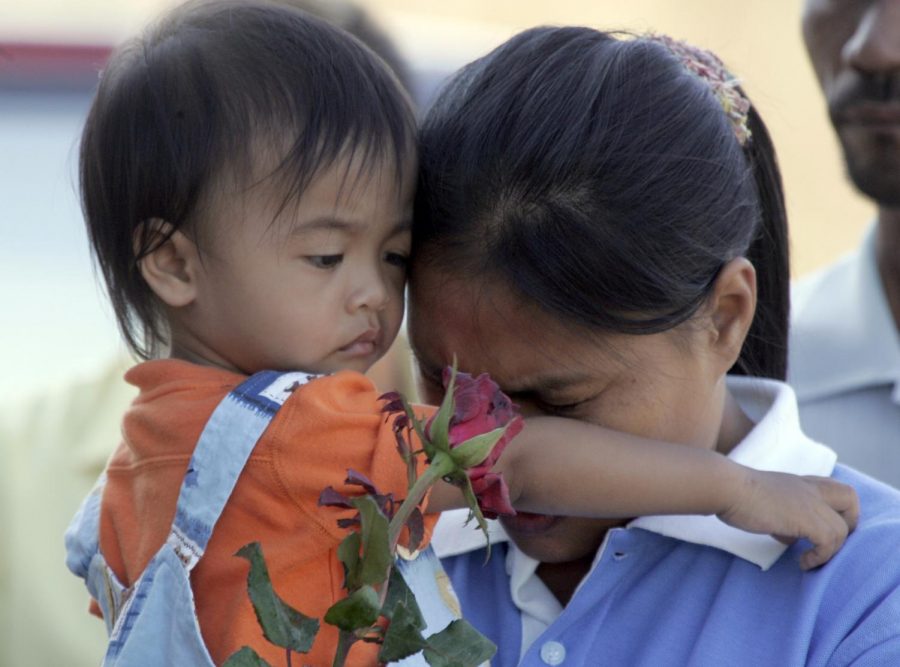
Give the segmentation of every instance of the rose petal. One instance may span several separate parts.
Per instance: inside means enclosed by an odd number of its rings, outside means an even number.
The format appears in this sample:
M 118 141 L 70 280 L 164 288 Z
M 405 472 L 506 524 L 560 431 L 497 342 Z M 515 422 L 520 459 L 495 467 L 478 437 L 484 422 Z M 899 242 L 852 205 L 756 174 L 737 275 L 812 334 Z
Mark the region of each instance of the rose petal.
M 472 481 L 472 487 L 478 501 L 480 509 L 486 518 L 494 519 L 503 515 L 512 516 L 516 513 L 510 501 L 508 488 L 501 474 L 489 473 Z
M 451 427 L 449 431 L 449 439 L 451 447 L 455 446 L 473 437 L 487 433 L 503 425 L 495 423 L 494 420 L 486 416 L 479 416 L 479 417 Z

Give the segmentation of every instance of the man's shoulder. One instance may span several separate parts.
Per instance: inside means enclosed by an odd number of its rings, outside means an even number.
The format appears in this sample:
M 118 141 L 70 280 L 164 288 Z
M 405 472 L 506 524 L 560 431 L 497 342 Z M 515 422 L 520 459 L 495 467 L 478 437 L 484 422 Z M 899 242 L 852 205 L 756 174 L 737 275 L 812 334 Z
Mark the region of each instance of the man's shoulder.
M 881 331 L 886 325 L 885 304 L 879 294 L 880 285 L 869 246 L 865 244 L 852 253 L 797 282 L 792 288 L 791 321 L 788 344 L 789 358 L 788 380 L 794 388 L 801 403 L 840 393 L 881 381 L 885 367 L 878 348 L 872 343 L 885 344 L 873 339 L 873 331 Z
M 809 322 L 813 324 L 820 319 L 822 313 L 839 313 L 840 309 L 835 301 L 835 297 L 842 300 L 847 291 L 849 283 L 848 279 L 859 259 L 859 254 L 855 252 L 845 255 L 836 261 L 812 272 L 793 282 L 791 286 L 791 306 L 792 322 L 794 326 Z

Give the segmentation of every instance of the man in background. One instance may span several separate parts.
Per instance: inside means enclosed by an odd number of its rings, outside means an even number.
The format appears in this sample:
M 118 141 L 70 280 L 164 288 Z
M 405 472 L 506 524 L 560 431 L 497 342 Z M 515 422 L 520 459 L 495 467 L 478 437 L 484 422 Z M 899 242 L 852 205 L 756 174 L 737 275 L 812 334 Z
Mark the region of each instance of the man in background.
M 831 120 L 841 145 L 849 176 L 856 187 L 877 206 L 876 219 L 857 251 L 803 280 L 795 287 L 790 355 L 789 377 L 799 397 L 801 422 L 806 433 L 833 446 L 842 461 L 900 488 L 900 0 L 805 0 L 802 30 L 810 58 L 826 100 Z

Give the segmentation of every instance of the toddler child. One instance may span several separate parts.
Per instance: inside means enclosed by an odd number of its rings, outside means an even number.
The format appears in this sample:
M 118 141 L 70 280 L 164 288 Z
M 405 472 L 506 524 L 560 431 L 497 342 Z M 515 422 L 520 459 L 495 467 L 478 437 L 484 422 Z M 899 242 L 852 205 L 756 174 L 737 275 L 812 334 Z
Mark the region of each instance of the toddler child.
M 70 567 L 83 577 L 99 571 L 106 587 L 90 589 L 118 643 L 132 621 L 120 611 L 137 579 L 185 521 L 179 493 L 209 514 L 206 548 L 172 544 L 190 571 L 190 591 L 147 612 L 158 643 L 141 648 L 147 661 L 167 661 L 192 632 L 217 665 L 245 644 L 273 663 L 283 664 L 284 652 L 264 640 L 247 593 L 247 562 L 233 554 L 249 542 L 261 542 L 276 591 L 293 607 L 318 618 L 343 592 L 343 570 L 334 552 L 346 533 L 335 524 L 342 511 L 316 504 L 326 485 L 352 495 L 354 487 L 340 484 L 349 468 L 368 476 L 381 491 L 405 496 L 407 476 L 376 389 L 363 374 L 385 353 L 401 327 L 416 175 L 414 117 L 408 99 L 387 67 L 356 39 L 321 21 L 289 7 L 237 0 L 183 5 L 115 53 L 105 69 L 84 129 L 80 157 L 81 191 L 91 243 L 124 338 L 143 361 L 125 375 L 141 392 L 124 418 L 121 443 L 108 463 L 101 492 L 85 503 L 68 536 Z M 649 513 L 717 513 L 735 526 L 814 542 L 804 566 L 822 564 L 839 547 L 855 520 L 855 495 L 831 480 L 754 472 L 707 451 L 640 440 L 574 421 L 544 417 L 531 419 L 497 464 L 510 483 L 513 505 L 526 511 L 572 515 L 626 517 Z M 244 427 L 241 418 L 223 422 L 212 416 L 224 398 L 253 374 L 266 369 L 295 372 L 296 382 L 279 386 L 281 407 L 246 457 L 215 445 Z M 304 664 L 331 664 L 338 634 L 325 624 Z M 434 489 L 427 505 L 429 515 L 463 504 L 460 492 L 448 485 Z M 217 487 L 218 498 L 192 497 L 210 475 L 237 480 Z M 357 642 L 349 664 L 374 664 L 377 647 Z M 196 609 L 196 619 L 185 628 L 171 620 L 177 606 Z

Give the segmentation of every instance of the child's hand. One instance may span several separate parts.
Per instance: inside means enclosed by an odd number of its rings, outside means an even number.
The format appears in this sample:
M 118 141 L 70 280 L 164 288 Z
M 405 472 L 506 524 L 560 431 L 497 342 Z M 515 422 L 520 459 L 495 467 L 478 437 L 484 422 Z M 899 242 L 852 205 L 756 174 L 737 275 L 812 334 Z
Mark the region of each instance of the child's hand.
M 744 482 L 731 509 L 718 515 L 723 522 L 749 532 L 770 534 L 780 541 L 790 544 L 800 538 L 807 538 L 814 547 L 802 554 L 800 564 L 802 569 L 807 570 L 824 564 L 837 552 L 856 525 L 859 513 L 859 501 L 855 491 L 851 487 L 826 477 L 798 476 L 782 473 L 759 471 L 747 468 Z

